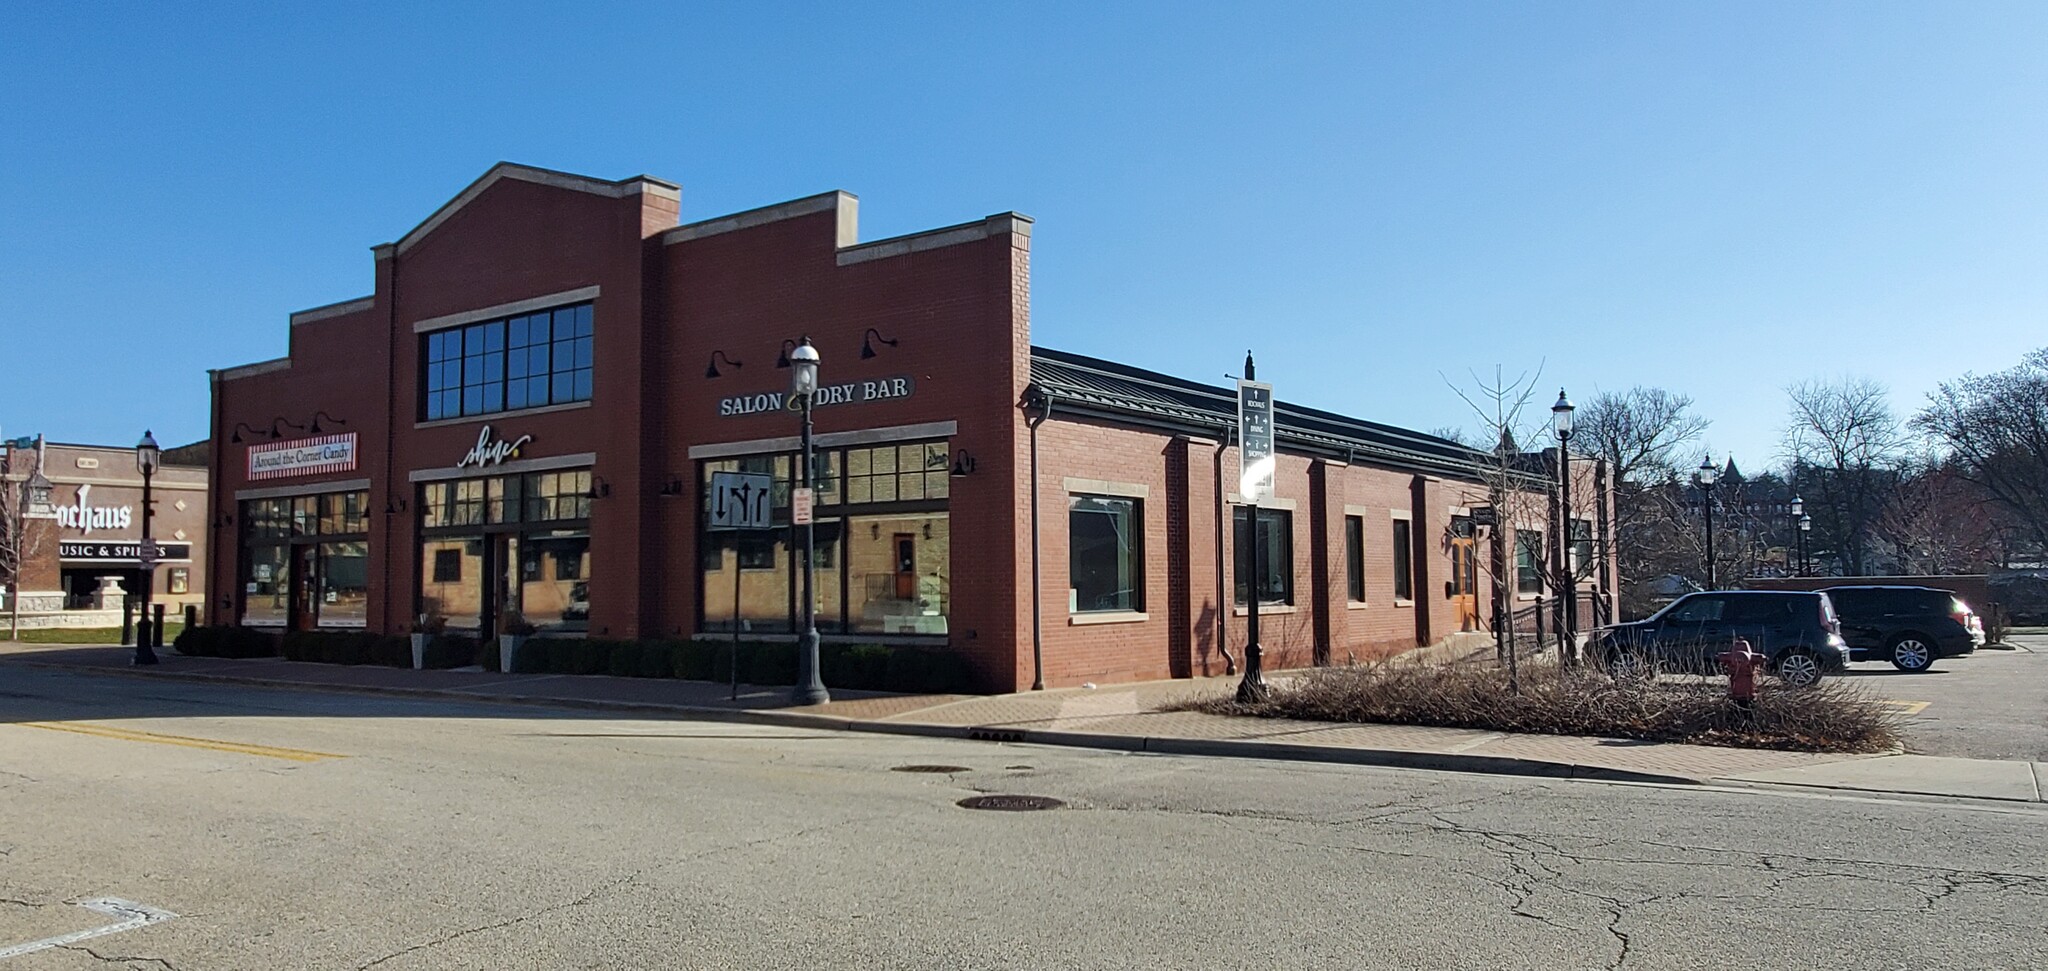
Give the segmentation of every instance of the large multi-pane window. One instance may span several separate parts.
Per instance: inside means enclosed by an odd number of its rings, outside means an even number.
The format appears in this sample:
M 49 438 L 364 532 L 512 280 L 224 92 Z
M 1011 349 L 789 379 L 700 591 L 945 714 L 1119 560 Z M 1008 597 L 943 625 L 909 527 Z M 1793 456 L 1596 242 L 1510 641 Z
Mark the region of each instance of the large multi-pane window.
M 582 304 L 436 331 L 423 335 L 422 415 L 427 421 L 590 400 L 592 393 L 593 330 L 592 304 Z
M 1518 529 L 1515 533 L 1516 539 L 1516 570 L 1518 594 L 1539 594 L 1544 588 L 1543 573 L 1543 532 L 1535 530 Z
M 591 474 L 587 468 L 425 483 L 421 488 L 419 611 L 444 618 L 450 627 L 496 632 L 516 616 L 540 632 L 587 631 L 589 617 Z
M 1593 524 L 1589 521 L 1581 519 L 1571 519 L 1570 568 L 1574 577 L 1583 577 L 1594 567 L 1594 557 Z
M 813 465 L 815 531 L 814 586 L 818 627 L 827 633 L 947 634 L 950 595 L 949 446 L 940 441 L 817 449 Z M 706 461 L 700 465 L 701 513 L 698 549 L 701 630 L 791 631 L 801 613 L 802 567 L 801 534 L 790 526 L 790 495 L 801 470 L 796 454 L 772 453 Z M 771 477 L 770 527 L 734 531 L 710 524 L 710 486 L 719 473 L 749 473 Z
M 1142 610 L 1141 538 L 1142 530 L 1141 505 L 1137 499 L 1079 494 L 1069 496 L 1070 612 L 1079 613 Z
M 1247 605 L 1248 580 L 1257 573 L 1261 604 L 1293 604 L 1293 572 L 1291 514 L 1285 510 L 1258 508 L 1256 536 L 1252 534 L 1247 507 L 1235 507 L 1234 520 L 1239 553 L 1235 571 L 1235 595 L 1237 605 Z
M 1391 541 L 1394 566 L 1394 596 L 1396 600 L 1411 601 L 1414 596 L 1412 562 L 1412 525 L 1410 519 L 1393 519 Z
M 244 501 L 241 506 L 243 529 L 242 623 L 256 625 L 359 627 L 367 622 L 369 531 L 368 492 L 358 490 Z
M 1364 535 L 1363 516 L 1346 516 L 1344 520 L 1344 533 L 1348 600 L 1354 603 L 1365 602 Z

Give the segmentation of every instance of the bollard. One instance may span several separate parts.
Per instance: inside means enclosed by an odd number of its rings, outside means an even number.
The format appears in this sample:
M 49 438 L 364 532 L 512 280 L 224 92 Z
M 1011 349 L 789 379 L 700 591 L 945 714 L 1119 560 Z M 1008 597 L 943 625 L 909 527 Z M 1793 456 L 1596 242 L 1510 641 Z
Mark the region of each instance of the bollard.
M 153 606 L 153 624 L 151 636 L 151 645 L 154 649 L 163 647 L 163 633 L 166 609 L 166 604 L 156 602 Z
M 132 646 L 134 634 L 134 612 L 131 598 L 124 595 L 121 602 L 122 611 L 121 646 Z
M 1729 698 L 1739 708 L 1747 709 L 1753 706 L 1757 688 L 1758 677 L 1763 668 L 1766 657 L 1753 652 L 1748 641 L 1738 637 L 1733 641 L 1729 650 L 1719 656 L 1729 677 Z

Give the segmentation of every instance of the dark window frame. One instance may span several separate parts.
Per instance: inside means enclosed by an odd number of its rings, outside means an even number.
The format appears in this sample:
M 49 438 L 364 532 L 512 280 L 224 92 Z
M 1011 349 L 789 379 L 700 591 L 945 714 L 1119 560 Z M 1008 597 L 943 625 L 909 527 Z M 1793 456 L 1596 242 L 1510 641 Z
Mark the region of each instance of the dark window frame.
M 1347 580 L 1347 596 L 1350 603 L 1367 603 L 1365 585 L 1364 540 L 1364 517 L 1360 515 L 1345 515 L 1344 520 L 1344 534 Z
M 1394 597 L 1396 601 L 1412 603 L 1414 599 L 1413 545 L 1413 531 L 1412 520 L 1406 517 L 1394 517 L 1391 522 L 1391 538 L 1394 568 Z
M 1250 575 L 1254 570 L 1253 558 L 1257 551 L 1248 549 L 1248 544 L 1257 542 L 1256 531 L 1272 538 L 1278 548 L 1267 557 L 1265 577 L 1270 582 L 1278 578 L 1281 589 L 1279 599 L 1260 599 L 1261 607 L 1293 606 L 1296 600 L 1296 585 L 1294 576 L 1292 512 L 1285 509 L 1258 507 L 1256 520 L 1264 527 L 1261 531 L 1249 530 L 1247 525 L 1255 520 L 1248 513 L 1253 507 L 1235 506 L 1232 516 L 1237 555 L 1233 556 L 1233 596 L 1236 607 L 1248 607 L 1247 594 Z
M 594 381 L 594 303 L 586 301 L 420 333 L 417 419 L 431 421 L 476 417 L 592 400 Z
M 1089 510 L 1078 508 L 1080 502 L 1092 502 L 1107 507 L 1125 507 L 1121 515 L 1126 525 L 1123 549 L 1111 554 L 1128 560 L 1129 587 L 1119 592 L 1125 595 L 1122 602 L 1106 606 L 1092 606 L 1077 600 L 1070 610 L 1071 614 L 1129 613 L 1145 611 L 1144 531 L 1144 501 L 1138 497 L 1077 492 L 1068 495 L 1069 561 L 1069 586 L 1073 589 L 1075 577 L 1084 572 L 1077 558 L 1085 554 L 1082 545 L 1074 541 L 1077 515 L 1113 517 L 1119 515 L 1106 509 Z M 1126 572 L 1123 565 L 1114 565 L 1113 572 Z

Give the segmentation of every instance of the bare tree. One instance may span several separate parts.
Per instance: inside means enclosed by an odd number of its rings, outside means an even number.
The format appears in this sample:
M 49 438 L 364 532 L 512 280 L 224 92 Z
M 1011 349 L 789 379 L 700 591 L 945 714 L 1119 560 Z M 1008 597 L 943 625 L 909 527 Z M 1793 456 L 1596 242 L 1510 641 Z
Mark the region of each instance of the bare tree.
M 1805 500 L 1817 534 L 1832 544 L 1848 575 L 1866 575 L 1872 530 L 1897 485 L 1906 439 L 1900 422 L 1890 407 L 1885 386 L 1869 379 L 1848 378 L 1833 382 L 1816 380 L 1794 384 L 1786 389 L 1792 409 L 1782 448 L 1790 466 L 1789 479 Z
M 1944 382 L 1930 397 L 1929 406 L 1913 418 L 1913 426 L 1933 437 L 1953 457 L 1955 473 L 1978 486 L 2008 512 L 2038 547 L 2048 547 L 2048 348 L 2032 352 L 2015 368 L 1984 376 L 1968 375 L 1954 382 Z
M 45 532 L 26 528 L 28 478 L 36 469 L 38 451 L 9 447 L 0 461 L 0 577 L 5 577 L 8 594 L 8 611 L 10 639 L 18 637 L 21 587 L 20 575 L 24 564 L 45 553 Z
M 1476 464 L 1496 522 L 1489 529 L 1490 555 L 1480 560 L 1480 567 L 1501 599 L 1494 604 L 1496 641 L 1509 673 L 1510 692 L 1520 692 L 1520 636 L 1505 592 L 1513 589 L 1518 549 L 1505 547 L 1506 530 L 1524 522 L 1544 522 L 1547 511 L 1546 483 L 1540 465 L 1516 447 L 1517 440 L 1538 440 L 1540 425 L 1523 417 L 1536 393 L 1541 373 L 1524 373 L 1509 381 L 1502 367 L 1496 366 L 1490 380 L 1471 374 L 1473 390 L 1469 393 L 1445 377 L 1445 381 L 1477 417 L 1482 440 L 1499 443 Z
M 1936 575 L 1981 572 L 2003 561 L 2010 518 L 1980 486 L 1959 474 L 1953 463 L 1945 463 L 1931 456 L 1914 459 L 1903 472 L 1898 485 L 1875 523 L 1875 531 L 1897 560 L 1896 572 L 1907 574 Z
M 1698 512 L 1683 502 L 1683 488 L 1676 484 L 1683 465 L 1690 465 L 1689 451 L 1711 422 L 1692 412 L 1693 398 L 1661 389 L 1638 386 L 1621 392 L 1600 392 L 1578 410 L 1574 438 L 1582 448 L 1604 459 L 1614 498 L 1614 520 L 1606 535 L 1596 532 L 1603 544 L 1611 540 L 1619 574 L 1618 593 L 1624 614 L 1639 615 L 1651 604 L 1643 585 L 1671 575 L 1692 576 L 1703 562 L 1702 533 L 1693 524 Z M 1596 550 L 1603 558 L 1608 551 L 1596 545 Z

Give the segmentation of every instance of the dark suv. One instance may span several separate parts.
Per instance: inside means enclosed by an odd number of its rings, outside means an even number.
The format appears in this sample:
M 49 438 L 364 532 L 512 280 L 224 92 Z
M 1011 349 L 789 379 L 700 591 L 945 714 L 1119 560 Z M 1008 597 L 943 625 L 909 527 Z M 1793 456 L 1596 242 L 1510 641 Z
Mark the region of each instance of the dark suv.
M 1832 587 L 1826 590 L 1837 610 L 1853 661 L 1888 660 L 1901 671 L 1917 673 L 1927 671 L 1936 660 L 1970 654 L 1984 642 L 1982 623 L 1968 605 L 1952 592 L 1931 587 L 1864 585 Z
M 1849 657 L 1828 594 L 1816 592 L 1749 591 L 1710 591 L 1685 595 L 1648 619 L 1596 631 L 1593 649 L 1616 672 L 1647 666 L 1654 670 L 1712 673 L 1723 670 L 1719 658 L 1738 636 L 1747 640 L 1754 651 L 1768 657 L 1770 670 L 1788 684 L 1804 687 L 1818 682 L 1823 674 L 1842 670 Z

